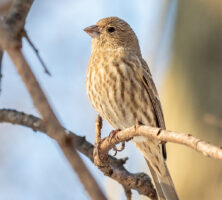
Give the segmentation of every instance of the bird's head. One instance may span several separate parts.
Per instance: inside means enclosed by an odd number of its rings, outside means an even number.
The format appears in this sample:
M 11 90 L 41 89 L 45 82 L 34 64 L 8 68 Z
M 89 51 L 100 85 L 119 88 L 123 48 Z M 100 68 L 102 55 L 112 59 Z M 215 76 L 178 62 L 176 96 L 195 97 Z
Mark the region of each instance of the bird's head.
M 84 31 L 88 33 L 93 39 L 93 44 L 94 48 L 112 49 L 116 49 L 120 47 L 132 50 L 135 50 L 140 52 L 140 50 L 137 38 L 134 32 L 128 23 L 121 19 L 117 17 L 110 17 L 99 20 L 96 24 L 97 25 L 90 26 L 84 29 Z

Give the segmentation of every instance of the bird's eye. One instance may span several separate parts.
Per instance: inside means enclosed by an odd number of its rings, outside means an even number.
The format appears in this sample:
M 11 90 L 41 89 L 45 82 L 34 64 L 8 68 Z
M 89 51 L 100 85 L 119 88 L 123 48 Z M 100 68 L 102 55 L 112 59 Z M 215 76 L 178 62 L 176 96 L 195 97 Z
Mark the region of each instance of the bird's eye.
M 107 32 L 111 33 L 115 31 L 115 28 L 113 27 L 109 27 L 107 30 Z

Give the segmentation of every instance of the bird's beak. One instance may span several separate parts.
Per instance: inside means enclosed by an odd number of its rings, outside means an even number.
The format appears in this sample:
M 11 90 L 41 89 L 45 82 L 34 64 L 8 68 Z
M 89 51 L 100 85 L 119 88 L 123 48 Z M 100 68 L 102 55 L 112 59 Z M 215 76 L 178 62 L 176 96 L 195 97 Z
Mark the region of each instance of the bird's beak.
M 91 25 L 93 26 L 86 27 L 84 30 L 85 32 L 89 34 L 92 38 L 95 38 L 99 37 L 100 34 L 99 29 L 97 25 Z

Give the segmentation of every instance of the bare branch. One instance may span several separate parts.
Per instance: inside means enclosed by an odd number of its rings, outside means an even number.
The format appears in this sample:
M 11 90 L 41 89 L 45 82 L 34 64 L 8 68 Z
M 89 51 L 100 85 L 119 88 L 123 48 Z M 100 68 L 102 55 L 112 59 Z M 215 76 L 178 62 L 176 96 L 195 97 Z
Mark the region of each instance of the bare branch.
M 40 55 L 38 50 L 33 43 L 28 35 L 26 31 L 24 31 L 24 36 L 28 42 L 30 46 L 31 46 L 40 62 L 44 70 L 47 75 L 51 76 L 51 74 L 43 60 Z
M 99 148 L 101 141 L 101 134 L 102 122 L 102 118 L 98 115 L 97 119 L 96 120 L 96 137 L 95 142 L 94 155 L 94 164 L 100 169 L 104 172 L 108 174 L 108 175 L 113 172 L 112 171 L 110 164 L 109 166 L 108 155 L 109 154 L 107 154 L 103 152 L 101 153 Z
M 206 156 L 221 160 L 222 160 L 222 149 L 219 147 L 212 145 L 189 134 L 182 133 L 165 130 L 158 128 L 146 126 L 138 125 L 137 125 L 130 128 L 120 131 L 116 134 L 114 136 L 110 137 L 109 136 L 103 139 L 100 144 L 100 151 L 104 152 L 108 152 L 109 150 L 113 148 L 113 146 L 123 141 L 126 141 L 131 139 L 136 136 L 142 136 L 150 138 L 154 138 L 160 141 L 165 142 L 170 142 L 185 145 L 201 153 Z
M 127 159 L 117 159 L 114 157 L 110 156 L 107 158 L 113 172 L 109 174 L 106 168 L 101 169 L 104 173 L 106 175 L 115 180 L 125 187 L 127 188 L 136 190 L 140 194 L 151 197 L 151 199 L 155 199 L 157 197 L 156 192 L 152 184 L 149 176 L 144 173 L 138 173 L 134 174 L 129 172 L 125 169 L 123 165 L 124 165 Z M 21 125 L 28 127 L 36 131 L 40 131 L 44 133 L 48 134 L 45 125 L 42 120 L 32 115 L 25 114 L 25 113 L 14 110 L 4 109 L 0 109 L 0 122 L 4 122 Z M 85 137 L 81 137 L 70 131 L 66 131 L 71 139 L 72 141 L 69 147 L 70 149 L 74 149 L 74 147 L 80 152 L 89 158 L 93 162 L 94 157 L 93 156 L 94 146 L 85 140 Z
M 92 199 L 97 200 L 105 200 L 106 198 L 93 177 L 76 151 L 70 148 L 72 145 L 72 140 L 66 134 L 64 130 L 53 111 L 44 93 L 29 66 L 21 51 L 21 37 L 24 30 L 25 20 L 29 10 L 34 0 L 15 0 L 13 3 L 8 15 L 4 22 L 0 24 L 0 44 L 1 48 L 7 52 L 14 63 L 30 94 L 36 107 L 39 111 L 43 117 L 48 135 L 57 141 L 61 148 L 64 154 L 76 172 L 80 180 L 83 184 L 86 190 Z
M 127 200 L 131 200 L 132 198 L 132 193 L 130 189 L 126 187 L 123 187 L 124 189 L 125 194 L 127 198 Z
M 3 52 L 0 48 L 0 93 L 1 95 L 2 87 L 2 76 L 3 78 L 2 71 L 2 60 L 3 56 Z
M 94 163 L 105 175 L 115 179 L 116 180 L 120 183 L 121 183 L 125 191 L 125 193 L 127 197 L 127 199 L 130 199 L 131 197 L 131 188 L 133 187 L 129 187 L 129 184 L 133 181 L 131 180 L 127 180 L 124 174 L 122 173 L 120 174 L 118 170 L 118 169 L 112 167 L 111 163 L 109 162 L 109 158 L 108 151 L 101 151 L 100 146 L 102 142 L 101 136 L 102 122 L 102 118 L 98 115 L 96 122 L 96 135 L 94 153 Z M 153 189 L 153 184 L 150 189 L 151 189 L 147 195 L 150 199 L 155 200 L 157 199 L 157 195 L 155 191 Z M 121 175 L 120 178 L 123 179 L 123 178 L 128 181 L 126 186 L 125 182 L 119 181 L 121 180 L 116 179 L 115 174 L 119 174 Z M 112 131 L 109 138 L 112 138 L 118 132 L 116 131 Z

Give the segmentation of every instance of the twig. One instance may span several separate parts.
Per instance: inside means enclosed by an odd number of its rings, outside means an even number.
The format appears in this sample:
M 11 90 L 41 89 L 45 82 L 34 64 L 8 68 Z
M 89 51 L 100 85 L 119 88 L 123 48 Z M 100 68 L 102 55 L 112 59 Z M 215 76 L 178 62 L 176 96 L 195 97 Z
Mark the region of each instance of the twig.
M 194 137 L 190 134 L 181 133 L 172 131 L 165 130 L 158 128 L 140 125 L 137 125 L 118 132 L 115 136 L 103 138 L 103 139 L 100 144 L 100 151 L 105 152 L 106 152 L 113 148 L 113 146 L 123 141 L 126 141 L 131 139 L 136 136 L 142 136 L 150 138 L 154 138 L 160 141 L 166 142 L 170 142 L 185 145 L 201 153 L 206 156 L 221 160 L 222 160 L 222 148 L 209 144 L 209 143 Z
M 126 187 L 123 187 L 124 189 L 125 194 L 127 198 L 127 200 L 131 200 L 132 198 L 132 193 L 130 189 Z
M 144 173 L 138 173 L 134 174 L 127 171 L 123 166 L 128 158 L 122 159 L 116 159 L 115 157 L 109 156 L 108 159 L 112 169 L 114 169 L 112 174 L 104 173 L 106 175 L 115 180 L 125 187 L 136 190 L 139 193 L 146 196 L 151 197 L 151 199 L 155 199 L 156 195 L 156 192 L 152 184 L 149 176 Z M 40 131 L 44 133 L 48 134 L 45 125 L 42 120 L 32 115 L 25 114 L 25 113 L 14 110 L 4 109 L 0 109 L 0 122 L 4 122 L 21 125 L 28 127 L 36 131 Z M 93 157 L 94 146 L 85 140 L 85 137 L 81 137 L 70 131 L 66 131 L 72 139 L 72 145 L 69 146 L 69 148 L 74 149 L 74 147 L 79 151 L 89 158 L 94 163 L 94 155 Z
M 47 75 L 51 76 L 51 74 L 46 65 L 41 57 L 39 53 L 39 51 L 35 46 L 28 35 L 26 31 L 25 30 L 23 34 L 24 36 L 28 42 L 30 46 L 31 46 L 40 62 L 46 74 L 49 74 Z
M 103 123 L 102 124 L 102 119 L 98 114 L 96 121 L 96 138 L 95 143 L 99 143 L 101 138 L 101 131 Z
M 3 56 L 3 52 L 0 48 L 0 93 L 1 95 L 2 87 L 2 76 L 3 78 L 2 71 L 2 60 Z
M 100 168 L 109 167 L 108 160 L 108 154 L 100 154 L 100 150 L 99 147 L 101 140 L 101 135 L 102 123 L 102 119 L 98 114 L 96 121 L 96 135 L 95 144 L 94 144 L 95 146 L 93 155 L 94 157 L 94 163 L 100 170 Z
M 5 22 L 0 24 L 0 44 L 1 48 L 7 52 L 15 65 L 32 98 L 35 105 L 43 117 L 47 131 L 48 135 L 57 141 L 61 148 L 64 154 L 77 174 L 80 180 L 83 184 L 86 190 L 92 199 L 97 200 L 97 199 L 102 200 L 106 199 L 103 193 L 95 180 L 87 168 L 78 154 L 73 148 L 71 151 L 70 145 L 72 145 L 72 141 L 66 134 L 64 130 L 53 111 L 44 93 L 31 70 L 21 50 L 21 38 L 24 28 L 25 20 L 29 10 L 34 0 L 15 0 L 13 3 Z

